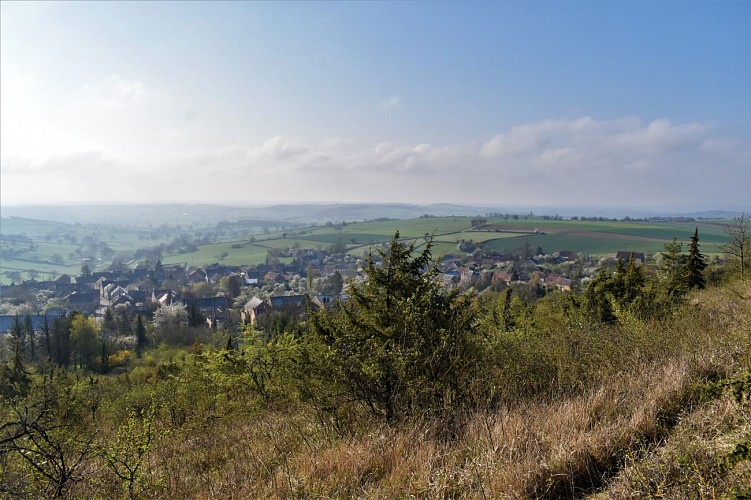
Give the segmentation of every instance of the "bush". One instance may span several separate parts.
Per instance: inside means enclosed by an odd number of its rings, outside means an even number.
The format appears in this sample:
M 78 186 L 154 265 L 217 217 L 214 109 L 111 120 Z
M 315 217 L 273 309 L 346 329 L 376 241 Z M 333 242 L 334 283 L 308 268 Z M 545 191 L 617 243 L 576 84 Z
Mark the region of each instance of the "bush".
M 401 244 L 396 233 L 387 252 L 377 251 L 382 264 L 378 265 L 371 254 L 368 259 L 365 284 L 352 283 L 349 290 L 350 296 L 337 310 L 317 313 L 311 319 L 311 336 L 308 342 L 307 371 L 319 380 L 319 393 L 308 392 L 308 397 L 321 407 L 337 411 L 347 411 L 342 407 L 351 404 L 363 405 L 374 416 L 391 423 L 428 415 L 452 416 L 469 401 L 469 386 L 477 366 L 476 355 L 480 345 L 474 327 L 475 312 L 472 301 L 460 295 L 443 293 L 437 281 L 438 270 L 431 258 L 431 240 L 419 255 L 413 257 L 414 244 Z

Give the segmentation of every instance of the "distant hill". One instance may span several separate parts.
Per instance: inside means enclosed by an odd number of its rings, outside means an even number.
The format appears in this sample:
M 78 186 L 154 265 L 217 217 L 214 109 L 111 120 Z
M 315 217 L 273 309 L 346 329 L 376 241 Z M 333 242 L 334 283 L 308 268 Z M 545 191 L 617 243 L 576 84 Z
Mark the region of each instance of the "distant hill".
M 16 217 L 72 223 L 102 223 L 126 225 L 142 225 L 213 223 L 221 221 L 256 220 L 297 224 L 312 224 L 329 222 L 345 222 L 369 220 L 380 218 L 406 219 L 419 217 L 423 215 L 440 216 L 467 216 L 482 215 L 493 209 L 488 208 L 445 204 L 431 205 L 391 204 L 291 204 L 268 206 L 239 206 L 172 204 L 156 205 L 47 205 L 2 207 L 1 217 Z
M 741 211 L 724 210 L 684 211 L 673 209 L 618 208 L 566 206 L 478 206 L 450 204 L 431 204 L 427 205 L 407 204 L 332 203 L 328 204 L 284 204 L 265 206 L 232 206 L 201 204 L 65 205 L 3 206 L 0 210 L 0 217 L 16 217 L 72 223 L 100 223 L 137 226 L 169 224 L 213 224 L 222 221 L 258 220 L 272 227 L 276 222 L 288 225 L 362 221 L 385 218 L 398 219 L 411 219 L 426 215 L 439 217 L 452 216 L 483 216 L 490 213 L 526 214 L 571 216 L 638 217 L 661 216 L 728 219 L 740 215 Z
M 704 211 L 686 214 L 687 217 L 690 217 L 706 219 L 730 219 L 738 217 L 741 215 L 741 212 L 734 211 L 718 210 L 714 210 L 710 211 Z

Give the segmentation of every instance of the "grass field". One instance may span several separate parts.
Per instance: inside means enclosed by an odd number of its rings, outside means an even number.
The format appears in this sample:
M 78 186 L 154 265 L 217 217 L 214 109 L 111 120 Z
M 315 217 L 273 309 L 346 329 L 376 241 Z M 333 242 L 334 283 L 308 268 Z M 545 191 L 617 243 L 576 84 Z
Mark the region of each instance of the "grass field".
M 198 266 L 219 262 L 231 265 L 250 265 L 264 262 L 269 249 L 284 249 L 291 247 L 325 249 L 338 242 L 344 243 L 350 253 L 360 255 L 372 245 L 388 242 L 397 230 L 403 240 L 416 240 L 421 244 L 426 233 L 434 235 L 434 255 L 456 253 L 456 242 L 462 239 L 475 241 L 492 250 L 507 252 L 524 248 L 528 242 L 532 248 L 541 247 L 546 254 L 566 250 L 605 256 L 620 250 L 631 251 L 658 252 L 675 237 L 687 246 L 695 227 L 699 228 L 701 251 L 706 254 L 721 254 L 720 245 L 728 241 L 723 229 L 727 221 L 703 220 L 692 222 L 576 221 L 562 220 L 488 218 L 485 228 L 473 228 L 471 217 L 432 217 L 404 220 L 394 220 L 351 223 L 344 226 L 328 225 L 288 230 L 286 239 L 280 230 L 257 234 L 255 245 L 250 245 L 248 239 L 228 238 L 220 242 L 198 246 L 195 252 L 163 256 L 164 264 L 181 263 Z M 23 219 L 0 219 L 0 247 L 4 251 L 0 263 L 0 281 L 8 283 L 7 272 L 22 272 L 24 278 L 28 278 L 28 270 L 33 269 L 41 273 L 42 279 L 56 273 L 78 274 L 81 264 L 80 258 L 71 256 L 86 237 L 95 237 L 115 251 L 133 251 L 167 242 L 167 238 L 160 239 L 152 228 L 120 228 L 112 226 L 71 224 Z M 63 258 L 63 264 L 52 264 L 56 255 Z M 11 235 L 22 235 L 31 240 L 31 244 L 23 239 Z M 105 268 L 110 263 L 101 261 L 98 267 Z M 7 250 L 16 251 L 12 256 Z

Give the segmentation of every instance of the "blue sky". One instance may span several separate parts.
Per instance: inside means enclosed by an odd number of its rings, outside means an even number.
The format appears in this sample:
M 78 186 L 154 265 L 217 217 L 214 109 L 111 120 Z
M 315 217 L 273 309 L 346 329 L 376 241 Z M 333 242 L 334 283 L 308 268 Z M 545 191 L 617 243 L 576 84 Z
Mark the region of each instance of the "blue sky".
M 286 201 L 473 203 L 500 205 L 680 206 L 751 209 L 751 2 L 503 2 L 272 2 L 164 2 L 1 3 L 1 204 L 72 202 L 146 202 L 255 203 Z

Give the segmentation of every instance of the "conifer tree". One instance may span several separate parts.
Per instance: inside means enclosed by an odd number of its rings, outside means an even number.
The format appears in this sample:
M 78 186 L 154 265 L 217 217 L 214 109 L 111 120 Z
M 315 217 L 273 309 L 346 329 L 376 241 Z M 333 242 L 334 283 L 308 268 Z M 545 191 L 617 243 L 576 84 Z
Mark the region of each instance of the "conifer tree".
M 431 257 L 431 239 L 419 254 L 415 255 L 415 244 L 401 244 L 397 231 L 387 251 L 378 251 L 378 262 L 372 254 L 368 259 L 365 284 L 352 284 L 350 299 L 333 311 L 314 314 L 311 319 L 311 344 L 316 349 L 311 369 L 321 384 L 329 387 L 327 396 L 310 395 L 315 398 L 323 397 L 330 398 L 324 406 L 336 407 L 349 402 L 358 402 L 389 423 L 426 414 L 454 414 L 467 395 L 465 382 L 476 367 L 474 351 L 477 347 L 473 325 L 475 317 L 470 301 L 455 294 L 445 294 L 437 282 L 438 270 Z
M 45 349 L 46 355 L 48 359 L 52 357 L 51 345 L 50 330 L 48 319 L 45 314 L 44 321 L 42 331 L 44 335 L 45 339 Z
M 642 266 L 636 264 L 634 253 L 631 253 L 629 258 L 624 280 L 625 295 L 624 298 L 627 303 L 632 303 L 641 295 L 645 286 L 646 282 Z
M 11 399 L 15 397 L 23 397 L 28 393 L 31 383 L 31 379 L 25 366 L 21 350 L 21 342 L 16 338 L 14 356 L 10 366 L 4 366 L 0 367 L 0 395 L 6 398 Z
M 704 255 L 699 250 L 699 246 L 698 227 L 697 227 L 691 239 L 691 243 L 689 245 L 689 251 L 685 266 L 686 266 L 687 282 L 688 288 L 694 288 L 703 289 L 706 285 L 703 272 L 707 265 Z
M 23 328 L 24 332 L 24 336 L 28 345 L 30 353 L 30 356 L 32 360 L 35 358 L 35 347 L 34 330 L 32 321 L 30 316 L 27 314 L 24 319 L 24 323 Z
M 665 251 L 661 253 L 663 261 L 660 270 L 663 279 L 666 285 L 668 295 L 674 299 L 679 298 L 684 295 L 687 289 L 687 277 L 686 256 L 683 252 L 683 245 L 674 237 L 672 241 L 664 244 Z
M 18 315 L 15 315 L 13 323 L 11 327 L 10 334 L 19 344 L 22 351 L 24 350 L 25 339 L 24 336 L 24 331 L 21 325 Z
M 136 356 L 140 358 L 144 349 L 147 347 L 148 341 L 146 336 L 146 332 L 141 315 L 139 313 L 136 323 L 134 327 L 136 339 Z

